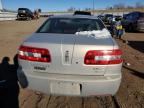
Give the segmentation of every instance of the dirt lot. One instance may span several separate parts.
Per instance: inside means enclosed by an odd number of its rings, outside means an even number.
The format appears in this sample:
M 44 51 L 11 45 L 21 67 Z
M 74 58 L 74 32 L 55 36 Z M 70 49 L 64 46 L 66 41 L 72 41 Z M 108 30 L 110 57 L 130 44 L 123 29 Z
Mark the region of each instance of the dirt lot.
M 122 82 L 120 88 L 118 92 L 114 97 L 106 96 L 89 97 L 85 98 L 77 97 L 70 97 L 54 96 L 50 96 L 40 93 L 31 90 L 21 89 L 19 98 L 19 102 L 20 108 L 144 108 L 144 74 L 140 74 L 140 72 L 144 72 L 144 33 L 126 33 L 124 37 L 124 39 L 128 41 L 128 44 L 124 43 L 121 41 L 116 39 L 116 40 L 120 46 L 123 51 L 124 55 L 123 54 L 124 62 L 132 64 L 129 66 L 125 65 L 125 63 L 124 64 L 122 69 L 123 79 L 122 77 Z M 24 39 L 37 29 L 37 27 L 46 19 L 38 19 L 40 20 L 30 21 L 8 21 L 0 22 L 0 62 L 5 56 L 10 57 L 10 63 L 13 64 L 13 58 L 17 51 L 18 46 L 21 44 Z

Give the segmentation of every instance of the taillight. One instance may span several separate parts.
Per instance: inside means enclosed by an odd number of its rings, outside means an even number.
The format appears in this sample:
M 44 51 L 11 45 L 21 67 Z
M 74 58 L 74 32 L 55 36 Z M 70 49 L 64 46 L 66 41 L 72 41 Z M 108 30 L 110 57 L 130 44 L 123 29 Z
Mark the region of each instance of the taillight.
M 39 48 L 26 46 L 20 46 L 18 54 L 19 59 L 21 59 L 30 61 L 43 62 L 51 62 L 51 58 L 50 54 L 48 50 L 43 48 Z
M 121 61 L 123 61 L 121 57 L 122 53 L 123 52 L 119 49 L 114 49 L 116 50 L 91 50 L 87 52 L 84 59 L 84 63 L 87 65 L 104 65 L 115 64 L 119 64 L 123 62 Z

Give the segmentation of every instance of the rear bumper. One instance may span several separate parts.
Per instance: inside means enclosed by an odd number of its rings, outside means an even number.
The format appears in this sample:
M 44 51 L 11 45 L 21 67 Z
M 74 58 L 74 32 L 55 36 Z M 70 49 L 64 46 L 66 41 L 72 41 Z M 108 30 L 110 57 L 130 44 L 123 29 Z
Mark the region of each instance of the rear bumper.
M 22 16 L 19 16 L 18 14 L 17 19 L 25 20 L 29 18 L 33 18 L 31 19 L 35 18 L 31 16 L 25 16 L 27 15 Z
M 144 32 L 144 22 L 141 22 L 137 24 L 137 29 L 136 27 L 137 31 Z
M 27 16 L 19 17 L 21 16 L 17 17 L 17 19 L 27 19 L 28 17 Z
M 142 32 L 144 32 L 144 27 L 142 28 L 143 27 L 139 28 L 141 27 L 137 28 L 137 31 Z
M 26 74 L 27 72 L 24 73 L 22 70 L 18 69 L 17 74 L 18 74 L 18 78 L 21 83 L 21 84 L 28 85 L 28 88 L 31 89 L 35 90 L 48 94 L 68 96 L 88 96 L 105 95 L 115 95 L 119 88 L 121 80 L 121 75 L 117 75 L 99 76 L 90 76 L 72 75 L 68 75 L 52 74 L 42 75 L 44 76 L 30 74 Z M 68 88 L 64 88 L 60 86 L 59 88 L 56 88 L 60 90 L 53 91 L 52 86 L 52 85 L 56 84 L 57 85 L 62 83 L 64 84 L 68 84 L 72 85 L 75 84 L 79 86 L 79 88 L 76 88 L 75 92 L 73 89 L 73 93 L 67 92 Z M 24 75 L 27 78 L 23 78 Z M 79 91 L 77 90 L 80 89 Z M 60 91 L 62 92 L 59 92 Z

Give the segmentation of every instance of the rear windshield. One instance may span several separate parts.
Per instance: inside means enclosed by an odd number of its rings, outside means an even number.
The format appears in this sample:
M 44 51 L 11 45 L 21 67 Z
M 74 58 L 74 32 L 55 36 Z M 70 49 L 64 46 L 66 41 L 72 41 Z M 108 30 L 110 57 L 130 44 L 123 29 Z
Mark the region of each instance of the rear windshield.
M 37 33 L 53 33 L 68 34 L 75 34 L 76 32 L 85 31 L 100 30 L 102 30 L 104 27 L 105 29 L 105 27 L 102 22 L 98 19 L 93 19 L 77 18 L 76 19 L 74 18 L 75 19 L 69 18 L 51 18 L 49 19 L 38 29 Z
M 29 10 L 26 8 L 20 8 L 17 10 Z
M 110 14 L 106 14 L 106 17 L 112 17 L 114 16 Z

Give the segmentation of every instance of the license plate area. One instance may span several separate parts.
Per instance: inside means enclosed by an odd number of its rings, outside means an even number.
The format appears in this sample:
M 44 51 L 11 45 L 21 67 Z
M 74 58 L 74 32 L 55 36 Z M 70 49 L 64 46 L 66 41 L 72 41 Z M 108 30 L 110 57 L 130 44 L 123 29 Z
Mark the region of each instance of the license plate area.
M 51 90 L 52 95 L 53 94 L 66 95 L 80 95 L 80 84 L 74 83 L 60 82 L 51 82 L 51 88 L 50 86 Z

